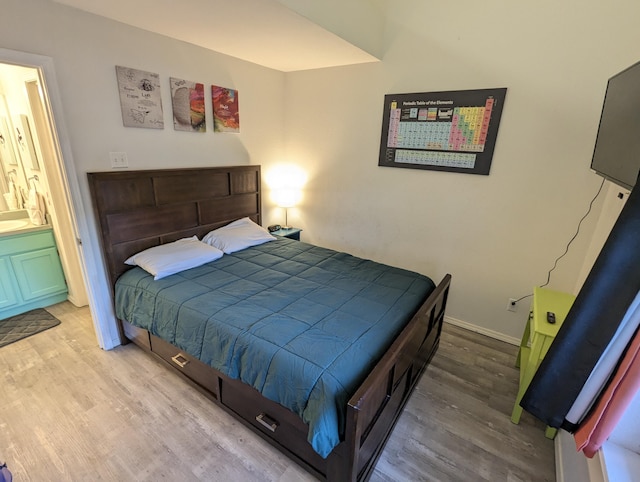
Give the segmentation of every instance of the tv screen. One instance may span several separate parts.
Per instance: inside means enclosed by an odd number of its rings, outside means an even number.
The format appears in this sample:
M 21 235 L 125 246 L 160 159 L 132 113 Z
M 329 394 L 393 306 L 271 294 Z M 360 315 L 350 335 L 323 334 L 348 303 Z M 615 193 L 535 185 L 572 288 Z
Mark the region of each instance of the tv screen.
M 627 189 L 632 189 L 636 182 L 640 168 L 640 61 L 625 70 L 609 78 L 591 165 L 592 169 L 605 178 Z

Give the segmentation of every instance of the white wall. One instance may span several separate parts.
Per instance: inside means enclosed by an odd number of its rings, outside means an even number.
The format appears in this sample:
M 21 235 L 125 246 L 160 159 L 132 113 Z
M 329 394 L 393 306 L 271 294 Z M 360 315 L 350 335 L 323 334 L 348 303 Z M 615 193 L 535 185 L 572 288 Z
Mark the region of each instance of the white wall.
M 448 316 L 513 340 L 521 336 L 530 300 L 521 302 L 517 313 L 506 312 L 507 299 L 532 293 L 532 287 L 544 283 L 556 257 L 561 255 L 602 180 L 589 169 L 607 78 L 638 60 L 638 54 L 628 47 L 640 42 L 640 31 L 633 24 L 640 14 L 640 4 L 631 1 L 597 2 L 515 2 L 505 0 L 438 2 L 405 0 L 389 2 L 385 55 L 381 63 L 287 74 L 286 131 L 287 159 L 301 164 L 310 174 L 304 201 L 289 220 L 305 229 L 302 237 L 315 243 L 423 272 L 437 280 L 448 271 L 454 274 Z M 377 167 L 384 94 L 485 88 L 508 87 L 507 95 L 490 176 Z M 600 198 L 568 253 L 551 276 L 551 288 L 573 292 L 604 198 Z
M 606 180 L 601 195 L 604 199 L 602 209 L 592 236 L 574 292 L 578 293 L 591 270 L 624 206 L 628 198 L 629 191 Z

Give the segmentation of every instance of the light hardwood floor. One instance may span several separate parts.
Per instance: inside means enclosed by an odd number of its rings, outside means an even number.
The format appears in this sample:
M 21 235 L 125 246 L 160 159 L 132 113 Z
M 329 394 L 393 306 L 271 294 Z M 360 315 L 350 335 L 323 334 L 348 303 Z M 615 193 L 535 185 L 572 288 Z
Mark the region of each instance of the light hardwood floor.
M 279 481 L 286 482 L 315 480 L 307 473 L 133 344 L 106 351 L 98 349 L 89 310 L 64 302 L 47 309 L 62 321 L 62 325 L 0 349 L 0 364 L 3 372 L 0 385 L 0 460 L 6 460 L 17 481 Z M 371 481 L 555 481 L 553 442 L 544 437 L 544 427 L 525 412 L 519 425 L 510 423 L 510 415 L 517 389 L 518 373 L 514 366 L 516 347 L 446 324 L 438 351 L 411 398 L 378 463 Z

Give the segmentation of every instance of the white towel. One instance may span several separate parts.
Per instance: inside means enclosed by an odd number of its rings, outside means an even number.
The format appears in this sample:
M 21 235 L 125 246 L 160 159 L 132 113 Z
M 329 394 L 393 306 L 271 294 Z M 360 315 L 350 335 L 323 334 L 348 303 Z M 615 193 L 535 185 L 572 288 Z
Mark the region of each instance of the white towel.
M 45 206 L 44 201 L 42 197 L 37 191 L 33 185 L 29 190 L 27 206 L 27 210 L 30 220 L 33 225 L 42 225 L 46 223 L 45 218 Z

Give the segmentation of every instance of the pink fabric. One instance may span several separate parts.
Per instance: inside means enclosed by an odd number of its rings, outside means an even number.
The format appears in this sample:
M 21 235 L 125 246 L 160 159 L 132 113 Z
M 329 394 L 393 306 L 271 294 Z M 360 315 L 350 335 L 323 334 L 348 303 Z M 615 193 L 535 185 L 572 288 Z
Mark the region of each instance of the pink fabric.
M 640 329 L 634 336 L 619 366 L 616 370 L 613 378 L 606 388 L 601 397 L 590 413 L 582 423 L 574 435 L 577 449 L 582 450 L 587 457 L 591 458 L 608 438 L 629 405 L 640 388 Z

